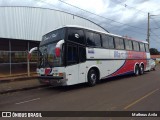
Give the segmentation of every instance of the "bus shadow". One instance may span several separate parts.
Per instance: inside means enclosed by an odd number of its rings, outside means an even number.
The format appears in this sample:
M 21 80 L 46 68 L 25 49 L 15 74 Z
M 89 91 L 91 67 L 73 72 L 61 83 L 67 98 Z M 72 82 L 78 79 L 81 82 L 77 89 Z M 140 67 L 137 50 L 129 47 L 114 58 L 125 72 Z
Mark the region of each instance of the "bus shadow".
M 102 79 L 100 83 L 101 84 L 108 82 L 116 81 L 121 80 L 128 78 L 130 78 L 135 77 L 135 76 L 131 74 L 132 75 L 119 76 L 112 77 L 108 78 Z
M 68 86 L 59 86 L 53 87 L 55 86 L 50 86 L 46 87 L 46 90 L 53 90 L 61 92 L 67 92 L 68 91 L 82 89 L 83 87 L 83 89 L 88 87 L 89 86 L 85 83 L 81 83 L 81 84 L 72 85 Z
M 75 90 L 81 89 L 90 88 L 87 83 L 83 83 L 74 85 L 66 86 L 59 86 L 55 87 L 53 86 L 49 86 L 44 89 L 48 90 L 54 90 L 58 92 L 65 92 Z M 104 79 L 100 80 L 101 81 L 97 83 L 96 86 L 98 85 L 102 85 L 106 83 L 112 82 L 120 80 L 126 80 L 128 78 L 139 77 L 142 75 L 138 76 L 134 76 L 133 74 L 129 74 L 129 75 L 118 76 Z M 148 74 L 146 72 L 143 74 Z M 93 87 L 95 87 L 94 85 Z
M 133 74 L 124 75 L 120 76 L 110 77 L 111 78 L 102 79 L 100 83 L 101 84 L 114 81 L 122 80 L 126 80 L 128 78 L 132 78 L 137 77 L 137 78 L 142 76 L 148 73 L 146 72 L 142 75 L 136 76 Z

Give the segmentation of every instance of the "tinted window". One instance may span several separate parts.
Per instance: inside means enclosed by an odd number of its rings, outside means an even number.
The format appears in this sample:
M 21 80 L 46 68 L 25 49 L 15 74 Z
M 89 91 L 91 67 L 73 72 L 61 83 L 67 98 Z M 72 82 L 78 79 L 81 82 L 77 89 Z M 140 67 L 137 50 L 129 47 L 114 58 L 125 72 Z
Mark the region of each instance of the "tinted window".
M 125 44 L 126 50 L 132 50 L 132 41 L 125 39 Z
M 149 45 L 147 44 L 145 44 L 145 48 L 146 52 L 149 52 Z
M 143 43 L 140 43 L 140 51 L 145 52 L 145 47 Z
M 103 45 L 102 43 L 103 47 L 108 48 L 109 48 L 109 36 L 105 35 L 102 35 L 102 41 Z
M 114 44 L 114 38 L 110 36 L 109 37 L 109 48 L 113 49 L 114 47 L 115 49 Z
M 73 29 L 69 29 L 68 32 L 68 40 L 70 40 L 70 41 L 82 44 L 85 44 L 84 35 L 83 30 Z
M 85 62 L 86 58 L 86 51 L 85 47 L 79 47 L 79 62 Z
M 124 49 L 124 40 L 123 39 L 119 39 L 120 41 L 120 49 Z
M 133 47 L 135 51 L 139 51 L 139 43 L 134 41 L 133 42 Z
M 133 50 L 133 48 L 132 41 L 129 41 L 129 50 Z
M 125 46 L 126 50 L 130 50 L 129 47 L 129 41 L 128 40 L 124 40 L 125 42 Z
M 124 49 L 124 44 L 123 39 L 115 37 L 115 41 L 116 49 Z
M 112 48 L 110 49 L 114 48 L 114 44 L 113 37 L 105 35 L 102 35 L 102 39 L 103 47 L 106 48 Z
M 101 47 L 101 42 L 100 35 L 96 33 L 88 32 L 86 32 L 86 36 L 87 44 L 88 45 L 90 46 Z
M 69 44 L 67 46 L 67 65 L 74 64 L 78 62 L 78 56 L 77 51 L 77 47 L 73 45 Z
M 40 42 L 40 46 L 50 43 L 56 41 L 64 39 L 65 35 L 65 29 L 63 28 L 61 29 L 60 29 L 53 31 L 49 33 L 48 33 L 42 37 L 42 41 Z

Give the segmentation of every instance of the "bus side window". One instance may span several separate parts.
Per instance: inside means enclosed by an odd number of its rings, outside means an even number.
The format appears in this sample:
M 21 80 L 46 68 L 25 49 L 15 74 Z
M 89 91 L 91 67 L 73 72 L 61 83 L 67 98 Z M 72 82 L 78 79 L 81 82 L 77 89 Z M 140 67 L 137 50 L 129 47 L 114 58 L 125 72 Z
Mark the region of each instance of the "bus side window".
M 144 43 L 140 43 L 140 51 L 145 52 L 145 48 Z
M 145 44 L 145 51 L 149 53 L 149 45 L 147 44 Z
M 124 49 L 124 43 L 123 39 L 116 37 L 115 36 L 115 41 L 116 49 Z
M 137 51 L 140 51 L 140 46 L 138 41 L 137 44 Z
M 125 48 L 124 45 L 124 40 L 120 38 L 119 37 L 120 43 L 120 49 L 124 49 Z
M 114 49 L 115 48 L 114 45 L 114 38 L 110 36 L 108 36 L 109 38 L 109 47 L 110 49 Z
M 125 40 L 125 46 L 126 50 L 130 50 L 129 42 L 126 38 Z
M 105 35 L 102 35 L 102 44 L 104 48 L 109 48 L 109 36 Z
M 120 47 L 119 38 L 115 37 L 115 45 L 116 49 L 120 49 Z
M 129 50 L 133 50 L 133 46 L 132 41 L 129 40 Z
M 135 51 L 139 51 L 140 47 L 139 49 L 139 43 L 135 41 L 133 41 L 133 47 Z
M 101 39 L 99 34 L 94 33 L 94 39 L 96 46 L 97 47 L 101 47 Z
M 100 35 L 96 33 L 90 32 L 87 31 L 86 34 L 87 45 L 90 46 L 97 47 L 101 47 L 101 42 Z
M 132 43 L 133 42 L 127 39 L 123 40 L 125 41 L 125 44 L 126 50 L 133 50 Z

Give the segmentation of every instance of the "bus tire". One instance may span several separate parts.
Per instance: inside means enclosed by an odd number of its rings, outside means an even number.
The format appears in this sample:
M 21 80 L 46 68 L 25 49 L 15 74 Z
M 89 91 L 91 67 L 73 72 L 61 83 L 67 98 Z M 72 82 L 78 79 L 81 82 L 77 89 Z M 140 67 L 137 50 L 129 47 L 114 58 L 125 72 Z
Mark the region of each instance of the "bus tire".
M 140 75 L 143 75 L 144 73 L 144 66 L 142 64 L 139 68 Z
M 98 81 L 98 76 L 97 72 L 93 69 L 91 69 L 90 71 L 89 69 L 88 76 L 88 84 L 89 86 L 93 86 L 96 85 L 97 79 Z
M 135 68 L 135 74 L 134 72 L 135 76 L 138 76 L 140 74 L 139 67 L 137 64 Z

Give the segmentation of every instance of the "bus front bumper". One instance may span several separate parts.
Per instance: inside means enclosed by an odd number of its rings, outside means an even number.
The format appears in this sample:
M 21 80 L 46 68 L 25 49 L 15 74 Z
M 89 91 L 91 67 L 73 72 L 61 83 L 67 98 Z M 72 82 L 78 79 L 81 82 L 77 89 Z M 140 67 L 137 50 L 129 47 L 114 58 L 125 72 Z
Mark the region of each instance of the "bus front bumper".
M 67 85 L 67 79 L 62 78 L 64 77 L 60 77 L 46 76 L 39 76 L 38 79 L 41 84 L 49 85 L 56 86 L 63 86 Z

